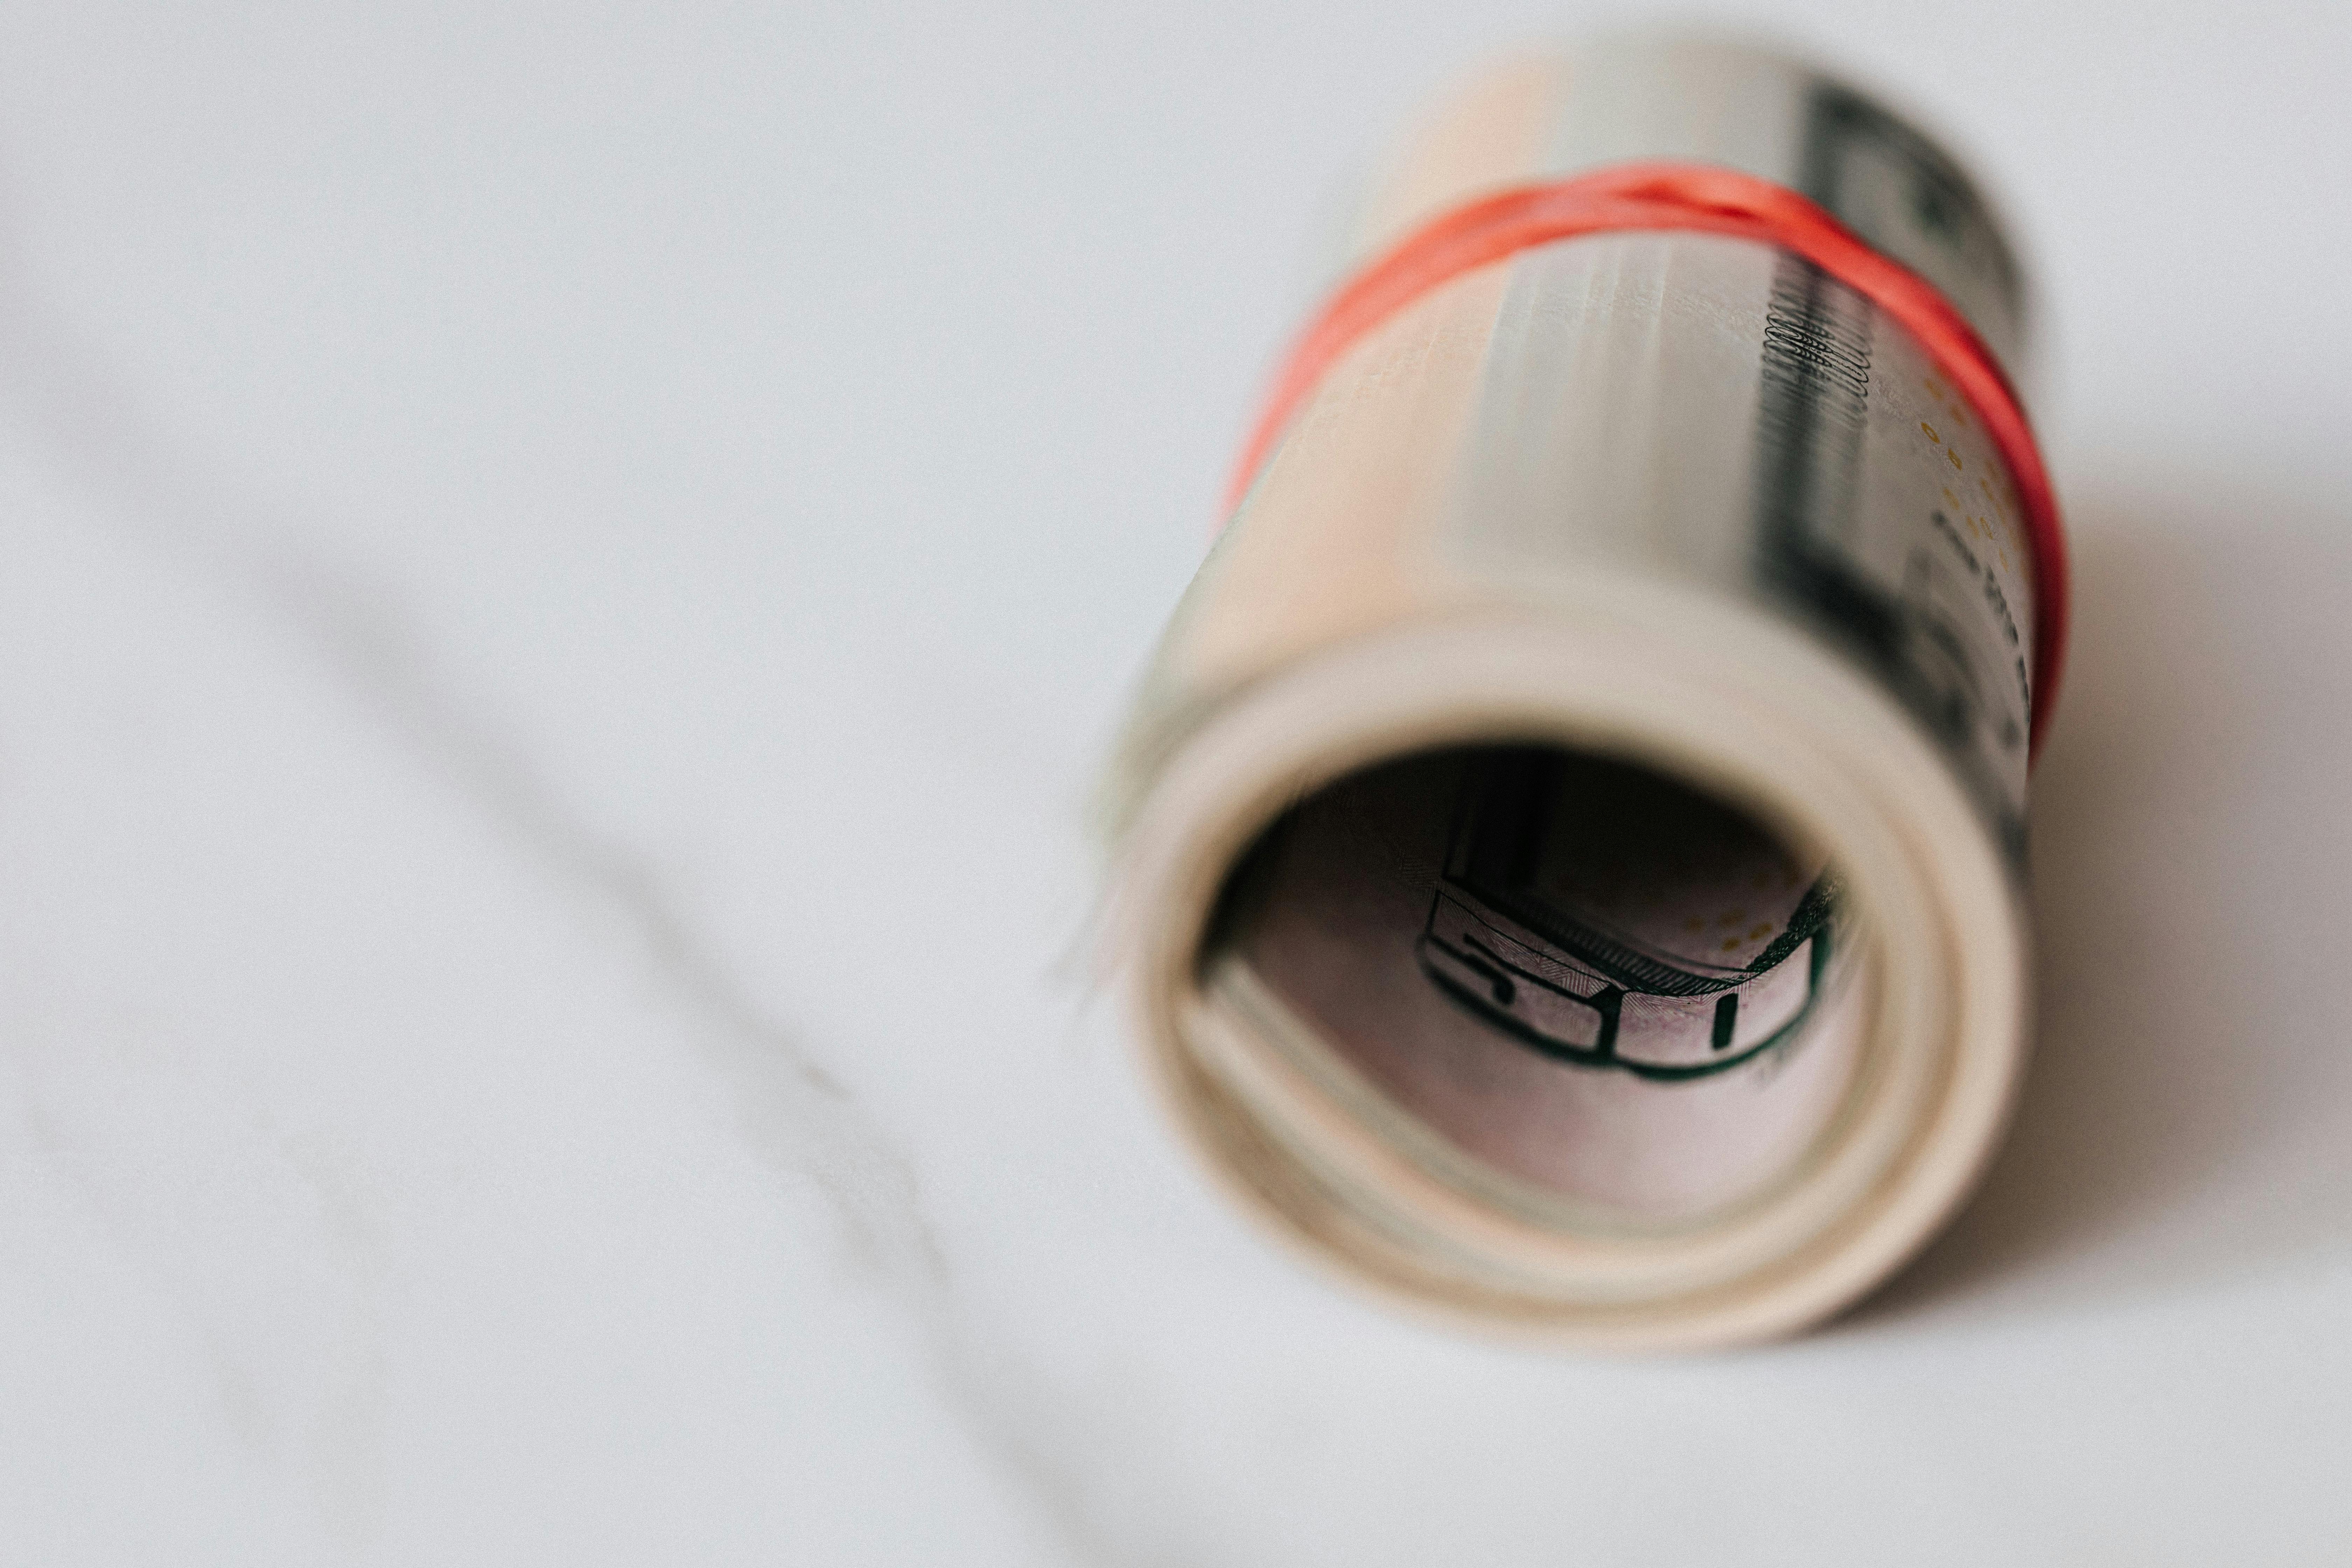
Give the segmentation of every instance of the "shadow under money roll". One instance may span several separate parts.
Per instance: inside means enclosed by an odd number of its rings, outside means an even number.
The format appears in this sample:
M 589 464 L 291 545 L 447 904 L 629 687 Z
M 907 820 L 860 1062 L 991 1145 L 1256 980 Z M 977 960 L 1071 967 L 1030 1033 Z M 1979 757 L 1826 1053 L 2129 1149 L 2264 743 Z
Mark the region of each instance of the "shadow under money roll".
M 2021 898 L 2026 773 L 2063 639 L 2063 566 L 2047 482 L 2009 384 L 2025 318 L 2017 266 L 1982 198 L 1931 142 L 1867 98 L 1803 65 L 1738 44 L 1648 35 L 1607 40 L 1478 78 L 1393 158 L 1353 246 L 1355 275 L 1306 335 L 1244 464 L 1240 498 L 1153 660 L 1110 782 L 1117 851 L 1110 937 L 1177 1115 L 1238 1192 L 1318 1256 L 1397 1295 L 1485 1324 L 1593 1346 L 1696 1347 L 1790 1332 L 1852 1301 L 1912 1253 L 1966 1194 L 2000 1134 L 2024 1055 L 2028 977 Z

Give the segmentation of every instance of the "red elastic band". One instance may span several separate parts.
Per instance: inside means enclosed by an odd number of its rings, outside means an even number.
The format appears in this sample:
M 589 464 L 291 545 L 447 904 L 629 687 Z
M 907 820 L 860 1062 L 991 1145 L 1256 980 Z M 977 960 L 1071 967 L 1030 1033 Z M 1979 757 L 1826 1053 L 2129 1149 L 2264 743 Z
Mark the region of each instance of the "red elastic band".
M 2030 752 L 2038 752 L 2061 670 L 2067 628 L 2068 568 L 2057 504 L 2026 416 L 2000 365 L 1968 322 L 1927 279 L 1868 246 L 1819 205 L 1782 186 L 1732 170 L 1675 162 L 1618 165 L 1552 184 L 1507 190 L 1444 213 L 1375 259 L 1332 298 L 1293 348 L 1244 450 L 1225 503 L 1230 516 L 1269 456 L 1289 421 L 1332 363 L 1368 331 L 1442 283 L 1536 246 L 1577 236 L 1612 231 L 1696 231 L 1755 240 L 1792 251 L 1870 300 L 1910 332 L 1977 416 L 2008 468 L 2026 523 L 2035 602 Z

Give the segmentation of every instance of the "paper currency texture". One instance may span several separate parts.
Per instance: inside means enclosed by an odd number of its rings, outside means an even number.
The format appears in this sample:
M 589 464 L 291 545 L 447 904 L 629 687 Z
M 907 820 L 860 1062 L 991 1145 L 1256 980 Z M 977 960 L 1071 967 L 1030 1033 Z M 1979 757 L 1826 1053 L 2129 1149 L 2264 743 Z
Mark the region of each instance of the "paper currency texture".
M 1786 248 L 1719 234 L 1624 231 L 1541 243 L 1436 285 L 1354 341 L 1287 420 L 1176 613 L 1144 683 L 1108 788 L 1117 847 L 1110 938 L 1176 1115 L 1237 1193 L 1316 1256 L 1393 1295 L 1478 1323 L 1592 1346 L 1691 1347 L 1788 1333 L 1850 1302 L 1912 1253 L 1965 1194 L 1999 1134 L 2024 1052 L 2028 974 L 2020 901 L 2038 590 L 2018 491 L 1982 419 L 1929 352 L 1880 306 Z M 1451 99 L 1388 162 L 1350 247 L 1359 260 L 1481 195 L 1643 159 L 1729 168 L 1795 190 L 1936 288 L 2014 375 L 2027 319 L 2018 265 L 1984 199 L 1946 153 L 1885 107 L 1807 65 L 1738 42 L 1643 35 L 1496 68 Z

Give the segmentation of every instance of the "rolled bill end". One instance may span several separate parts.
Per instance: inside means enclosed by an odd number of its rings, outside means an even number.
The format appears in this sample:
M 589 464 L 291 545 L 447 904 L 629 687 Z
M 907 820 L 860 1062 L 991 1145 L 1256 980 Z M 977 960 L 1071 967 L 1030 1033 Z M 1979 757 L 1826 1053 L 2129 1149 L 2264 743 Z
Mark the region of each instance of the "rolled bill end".
M 1965 1197 L 2001 1132 L 2025 1052 L 2029 979 L 2020 884 L 2024 778 L 2037 680 L 2032 505 L 1975 385 L 2007 386 L 1990 356 L 2017 352 L 2017 279 L 2006 244 L 1948 158 L 1853 89 L 1772 54 L 1698 38 L 1616 39 L 1475 83 L 1406 154 L 1374 207 L 1453 241 L 1530 184 L 1670 159 L 1796 192 L 1948 300 L 1990 365 L 1973 384 L 1871 288 L 1740 226 L 1657 233 L 1634 221 L 1517 240 L 1372 310 L 1344 289 L 1327 321 L 1358 316 L 1305 378 L 1156 658 L 1111 783 L 1118 847 L 1107 931 L 1174 1116 L 1235 1193 L 1316 1258 L 1394 1298 L 1489 1329 L 1594 1348 L 1698 1348 L 1790 1333 L 1853 1301 L 1913 1253 Z
M 2002 1128 L 2021 1065 L 2028 988 L 2022 922 L 2007 864 L 1934 748 L 1868 684 L 1783 626 L 1675 605 L 1663 594 L 1583 618 L 1495 616 L 1401 629 L 1302 663 L 1223 710 L 1171 758 L 1129 837 L 1115 939 L 1126 954 L 1149 1055 L 1175 1115 L 1234 1192 L 1315 1255 L 1411 1301 L 1486 1326 L 1596 1348 L 1685 1349 L 1784 1335 L 1839 1310 L 1884 1278 L 1939 1226 L 1972 1184 Z M 1254 856 L 1337 791 L 1402 763 L 1501 749 L 1627 764 L 1747 815 L 1801 863 L 1835 867 L 1849 949 L 1816 1011 L 1851 1016 L 1711 1079 L 1670 1079 L 1548 1056 L 1448 995 L 1414 952 L 1444 893 L 1444 865 L 1393 841 L 1358 843 L 1364 861 L 1335 893 L 1360 919 L 1326 921 L 1320 954 L 1261 944 L 1274 888 L 1247 888 Z M 1549 1113 L 1517 1136 L 1589 1142 L 1626 1177 L 1483 1145 L 1479 1115 L 1499 1123 L 1530 1100 Z M 1436 1058 L 1437 1089 L 1341 1034 L 1386 1025 Z M 1497 933 L 1466 951 L 1527 990 L 1532 966 Z M 1427 837 L 1440 841 L 1458 827 L 1458 795 L 1429 794 Z M 1355 1016 L 1317 1011 L 1333 984 L 1380 993 Z M 1361 881 L 1409 907 L 1383 925 Z M 1452 1039 L 1424 1026 L 1439 1008 L 1460 1016 Z M 1426 987 L 1422 1016 L 1397 992 Z M 1563 1081 L 1528 1083 L 1513 1067 Z

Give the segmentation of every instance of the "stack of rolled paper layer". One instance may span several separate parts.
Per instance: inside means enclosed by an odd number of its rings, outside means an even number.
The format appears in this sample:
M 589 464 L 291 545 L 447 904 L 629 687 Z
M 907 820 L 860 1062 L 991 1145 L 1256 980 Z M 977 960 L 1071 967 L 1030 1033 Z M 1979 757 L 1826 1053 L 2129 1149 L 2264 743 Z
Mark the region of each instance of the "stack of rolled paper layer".
M 2023 343 L 2023 292 L 2009 244 L 1969 179 L 1924 135 L 1854 89 L 1779 55 L 1701 38 L 1616 38 L 1480 78 L 1393 159 L 1365 215 L 1349 279 L 1303 337 L 1245 457 L 1233 510 L 1154 660 L 1110 780 L 1118 845 L 1110 938 L 1177 1116 L 1238 1192 L 1314 1253 L 1394 1294 L 1486 1324 L 1597 1346 L 1693 1346 L 1787 1333 L 1853 1300 L 1912 1253 L 1963 1198 L 2000 1133 L 2025 1048 L 2029 963 L 2020 899 L 2027 771 L 2063 637 L 2063 563 L 2049 489 L 2010 382 Z

